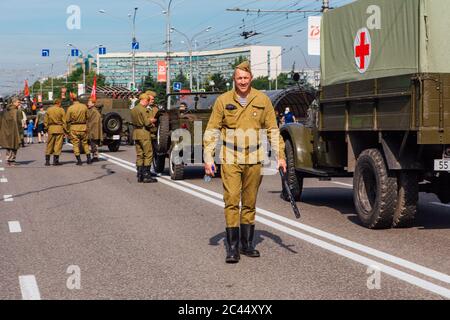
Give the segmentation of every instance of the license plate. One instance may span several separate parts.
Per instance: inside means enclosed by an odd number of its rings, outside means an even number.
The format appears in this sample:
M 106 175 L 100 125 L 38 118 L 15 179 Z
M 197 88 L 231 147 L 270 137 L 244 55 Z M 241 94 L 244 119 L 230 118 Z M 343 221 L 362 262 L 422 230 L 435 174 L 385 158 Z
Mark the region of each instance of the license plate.
M 120 135 L 114 135 L 113 138 L 113 140 L 120 140 Z
M 450 160 L 445 160 L 441 159 L 440 161 L 439 159 L 434 161 L 434 170 L 437 171 L 450 171 Z

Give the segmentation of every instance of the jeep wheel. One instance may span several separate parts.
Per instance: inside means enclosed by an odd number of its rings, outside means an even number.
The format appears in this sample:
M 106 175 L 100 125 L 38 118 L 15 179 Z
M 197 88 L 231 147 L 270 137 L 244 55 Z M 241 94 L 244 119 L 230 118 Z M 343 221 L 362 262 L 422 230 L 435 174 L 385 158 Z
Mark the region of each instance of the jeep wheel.
M 119 141 L 115 141 L 108 144 L 108 148 L 110 152 L 117 152 L 119 150 L 121 142 Z
M 159 153 L 165 153 L 165 154 L 169 151 L 170 145 L 170 139 L 171 135 L 170 130 L 170 122 L 169 115 L 167 114 L 163 114 L 159 119 L 159 124 L 157 132 L 157 146 L 156 151 Z
M 103 128 L 104 132 L 110 135 L 117 135 L 121 133 L 122 127 L 122 119 L 120 115 L 114 112 L 112 112 L 105 115 L 103 121 Z
M 163 173 L 165 168 L 165 162 L 166 158 L 165 154 L 159 155 L 156 152 L 153 157 L 153 166 L 156 173 Z
M 183 180 L 184 178 L 184 163 L 175 163 L 174 155 L 175 151 L 171 150 L 170 152 L 169 161 L 169 169 L 170 175 L 172 180 Z
M 292 144 L 290 140 L 285 141 L 286 151 L 286 156 L 287 170 L 286 177 L 291 191 L 293 196 L 296 201 L 300 201 L 301 196 L 303 187 L 303 178 L 300 174 L 296 172 L 295 165 L 294 153 Z M 283 187 L 281 196 L 284 200 L 289 201 L 289 198 L 283 184 L 282 185 Z
M 354 204 L 359 217 L 364 226 L 371 229 L 377 229 L 390 228 L 393 223 L 393 218 L 397 203 L 398 193 L 396 177 L 387 170 L 384 159 L 379 150 L 375 149 L 367 149 L 358 158 L 354 175 Z
M 398 192 L 397 207 L 394 214 L 393 226 L 398 228 L 403 227 L 409 227 L 413 223 L 417 211 L 417 207 L 419 191 L 419 186 L 418 181 L 417 172 L 413 171 L 401 171 L 398 176 L 397 182 L 398 186 Z

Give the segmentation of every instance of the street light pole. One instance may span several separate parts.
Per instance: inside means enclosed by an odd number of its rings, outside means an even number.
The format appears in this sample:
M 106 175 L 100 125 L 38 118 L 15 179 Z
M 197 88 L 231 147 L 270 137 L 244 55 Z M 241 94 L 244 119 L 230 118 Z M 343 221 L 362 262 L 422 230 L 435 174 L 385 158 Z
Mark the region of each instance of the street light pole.
M 167 15 L 166 38 L 167 43 L 166 44 L 167 51 L 166 54 L 166 78 L 167 76 L 166 83 L 166 94 L 169 94 L 171 90 L 171 77 L 170 79 L 171 74 L 170 59 L 171 41 L 170 34 L 171 26 L 170 19 L 171 11 L 171 7 L 173 0 L 170 0 L 167 9 L 166 13 Z M 170 108 L 169 101 L 171 99 L 168 99 L 168 108 Z
M 190 87 L 191 93 L 193 90 L 193 73 L 192 54 L 192 45 L 194 41 L 195 38 L 200 35 L 204 32 L 208 32 L 213 27 L 209 27 L 202 31 L 196 34 L 191 38 L 190 38 L 184 33 L 172 27 L 171 30 L 175 31 L 182 35 L 187 41 L 188 48 L 189 52 L 190 75 Z M 197 80 L 197 85 L 198 83 L 198 78 Z
M 133 54 L 132 63 L 132 88 L 133 92 L 136 86 L 136 72 L 135 65 L 136 67 L 135 60 L 136 50 L 133 46 L 132 51 L 132 56 Z M 136 16 L 138 8 L 136 7 L 134 8 L 133 25 L 133 36 L 132 43 L 135 43 L 136 41 L 136 30 L 135 26 L 136 20 Z

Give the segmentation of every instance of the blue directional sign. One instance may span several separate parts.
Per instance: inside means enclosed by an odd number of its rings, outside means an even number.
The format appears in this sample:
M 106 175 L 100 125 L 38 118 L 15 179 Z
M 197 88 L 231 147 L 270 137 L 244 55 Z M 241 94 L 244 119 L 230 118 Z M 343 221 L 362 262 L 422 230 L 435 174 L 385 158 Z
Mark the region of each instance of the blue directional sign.
M 132 49 L 135 50 L 139 50 L 139 42 L 132 42 Z
M 49 57 L 50 55 L 50 50 L 48 49 L 42 49 L 42 57 Z
M 71 56 L 74 57 L 78 57 L 79 55 L 79 50 L 77 49 L 71 49 Z
M 99 55 L 105 55 L 106 53 L 106 47 L 99 47 Z
M 182 88 L 182 83 L 180 82 L 174 82 L 173 85 L 173 90 L 176 91 L 180 91 Z

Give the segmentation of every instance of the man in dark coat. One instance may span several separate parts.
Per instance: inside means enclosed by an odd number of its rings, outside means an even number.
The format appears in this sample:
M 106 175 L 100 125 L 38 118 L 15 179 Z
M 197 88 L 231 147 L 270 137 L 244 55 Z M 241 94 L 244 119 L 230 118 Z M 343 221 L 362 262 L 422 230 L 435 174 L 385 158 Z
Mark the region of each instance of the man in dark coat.
M 20 103 L 20 99 L 14 98 L 11 105 L 8 105 L 6 109 L 0 115 L 0 146 L 6 150 L 6 156 L 8 165 L 13 166 L 15 165 L 17 151 L 20 147 L 20 135 L 19 131 L 22 127 L 22 123 L 23 115 L 19 109 Z

